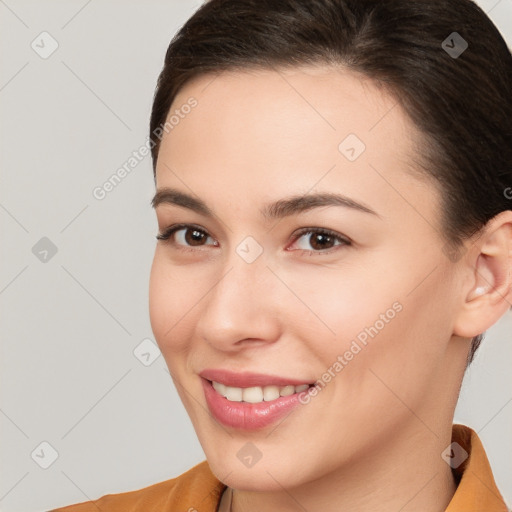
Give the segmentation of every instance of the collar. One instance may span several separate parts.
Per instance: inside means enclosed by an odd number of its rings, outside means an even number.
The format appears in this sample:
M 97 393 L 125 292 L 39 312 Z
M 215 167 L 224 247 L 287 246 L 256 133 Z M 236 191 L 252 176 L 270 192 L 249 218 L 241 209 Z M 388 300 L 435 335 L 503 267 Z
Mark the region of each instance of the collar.
M 490 465 L 481 441 L 475 431 L 469 427 L 459 424 L 454 424 L 452 430 L 452 443 L 458 443 L 458 447 L 453 445 L 456 451 L 462 448 L 469 456 L 457 467 L 451 469 L 458 484 L 456 491 L 445 512 L 508 512 L 507 506 L 496 485 Z

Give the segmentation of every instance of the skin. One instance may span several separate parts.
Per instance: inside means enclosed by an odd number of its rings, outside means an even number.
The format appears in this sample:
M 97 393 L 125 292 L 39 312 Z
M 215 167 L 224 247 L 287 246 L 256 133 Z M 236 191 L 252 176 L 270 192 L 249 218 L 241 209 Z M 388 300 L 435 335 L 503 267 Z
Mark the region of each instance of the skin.
M 174 238 L 157 242 L 150 280 L 150 316 L 153 332 L 214 474 L 234 490 L 233 511 L 297 511 L 444 511 L 456 490 L 451 470 L 440 456 L 450 443 L 453 415 L 472 338 L 492 325 L 506 312 L 511 300 L 512 211 L 504 212 L 491 221 L 479 237 L 469 241 L 464 256 L 456 261 L 445 256 L 439 225 L 439 193 L 432 183 L 414 174 L 415 142 L 422 139 L 394 99 L 367 79 L 350 71 L 321 67 L 225 72 L 214 78 L 204 74 L 186 85 L 174 100 L 171 112 L 193 96 L 199 105 L 163 137 L 156 169 L 157 191 L 168 186 L 201 199 L 215 214 L 209 217 L 178 205 L 160 204 L 155 208 L 160 232 L 175 223 L 194 223 L 206 232 L 201 245 L 187 246 L 181 230 Z M 198 373 L 205 368 L 243 370 L 314 381 L 321 378 L 363 329 L 372 325 L 397 301 L 403 308 L 310 402 L 297 408 L 279 424 L 251 433 L 222 426 L 209 414 Z M 265 219 L 260 212 L 263 205 L 290 196 L 321 192 L 339 192 L 373 209 L 378 216 L 341 206 L 318 207 L 278 219 Z M 311 235 L 295 235 L 303 227 L 331 229 L 352 242 L 348 246 L 333 238 L 323 250 Z M 352 132 L 367 145 L 365 151 L 351 163 L 337 147 Z M 264 251 L 252 264 L 241 258 L 235 248 L 250 235 Z M 249 440 L 257 446 L 263 457 L 250 469 L 242 465 L 236 454 Z

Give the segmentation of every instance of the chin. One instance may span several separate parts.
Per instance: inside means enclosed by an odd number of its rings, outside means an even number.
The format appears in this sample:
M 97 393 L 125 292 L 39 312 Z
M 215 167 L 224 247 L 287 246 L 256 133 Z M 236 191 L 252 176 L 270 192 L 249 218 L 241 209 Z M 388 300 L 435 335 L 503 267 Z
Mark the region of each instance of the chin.
M 250 468 L 247 468 L 241 463 L 226 464 L 225 460 L 221 461 L 217 464 L 214 460 L 207 459 L 212 473 L 221 481 L 228 486 L 238 490 L 258 492 L 281 491 L 285 488 L 290 489 L 305 483 L 307 475 L 300 474 L 292 464 L 285 468 L 276 465 L 274 461 L 263 464 L 262 460 Z
M 232 470 L 232 472 L 227 478 L 223 478 L 226 473 L 220 475 L 214 472 L 215 476 L 229 487 L 242 491 L 257 492 L 283 491 L 283 487 L 286 488 L 294 487 L 299 482 L 293 482 L 293 483 L 281 480 L 278 476 L 277 479 L 272 472 L 271 474 L 274 478 L 264 471 L 253 472 L 253 470 L 247 469 L 241 470 L 237 468 Z

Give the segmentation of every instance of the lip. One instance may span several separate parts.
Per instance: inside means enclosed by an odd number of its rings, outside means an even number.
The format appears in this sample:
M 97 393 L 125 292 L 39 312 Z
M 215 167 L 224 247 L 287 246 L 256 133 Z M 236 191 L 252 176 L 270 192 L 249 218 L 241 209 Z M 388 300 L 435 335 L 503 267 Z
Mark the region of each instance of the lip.
M 276 422 L 287 415 L 295 408 L 302 404 L 299 400 L 300 393 L 295 393 L 291 395 L 278 398 L 272 401 L 259 403 L 237 402 L 233 402 L 222 396 L 213 388 L 211 381 L 205 378 L 201 378 L 206 401 L 209 409 L 214 418 L 226 427 L 251 431 L 262 429 Z
M 237 372 L 221 369 L 205 369 L 198 374 L 203 378 L 209 381 L 215 381 L 233 387 L 238 387 L 242 388 L 258 386 L 263 387 L 269 385 L 281 386 L 292 385 L 297 386 L 305 384 L 311 385 L 315 382 L 309 381 L 295 379 L 249 372 Z

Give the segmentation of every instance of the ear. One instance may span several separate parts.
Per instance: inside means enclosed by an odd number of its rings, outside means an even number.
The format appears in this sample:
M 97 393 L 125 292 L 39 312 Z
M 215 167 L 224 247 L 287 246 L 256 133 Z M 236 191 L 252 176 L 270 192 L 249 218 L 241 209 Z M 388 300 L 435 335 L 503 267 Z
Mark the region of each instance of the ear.
M 512 209 L 502 212 L 489 221 L 460 263 L 467 266 L 469 277 L 466 285 L 462 288 L 461 303 L 454 325 L 454 334 L 466 338 L 471 338 L 484 332 L 498 321 L 503 314 L 512 306 Z

